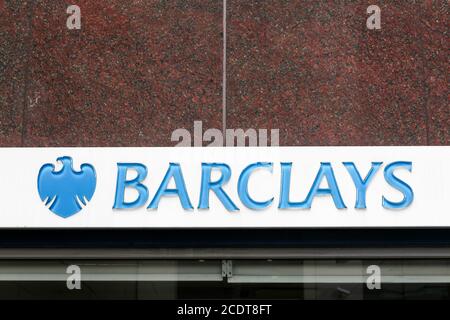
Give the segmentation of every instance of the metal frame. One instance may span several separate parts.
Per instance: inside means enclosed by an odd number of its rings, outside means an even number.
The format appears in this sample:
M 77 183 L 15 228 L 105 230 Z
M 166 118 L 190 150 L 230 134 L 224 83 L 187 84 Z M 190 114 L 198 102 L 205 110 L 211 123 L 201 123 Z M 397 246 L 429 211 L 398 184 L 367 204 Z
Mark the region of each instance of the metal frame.
M 37 260 L 54 259 L 174 259 L 217 259 L 221 260 L 234 259 L 443 259 L 450 258 L 450 247 L 425 247 L 409 248 L 399 247 L 397 248 L 159 248 L 137 249 L 111 248 L 65 248 L 0 248 L 0 259 L 33 259 Z

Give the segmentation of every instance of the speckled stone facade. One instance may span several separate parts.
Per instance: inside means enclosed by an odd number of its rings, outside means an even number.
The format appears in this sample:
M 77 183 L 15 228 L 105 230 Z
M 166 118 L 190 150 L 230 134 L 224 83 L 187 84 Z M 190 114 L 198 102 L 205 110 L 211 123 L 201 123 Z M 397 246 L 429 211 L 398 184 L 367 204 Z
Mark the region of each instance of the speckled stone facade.
M 221 0 L 161 0 L 123 1 L 119 0 L 35 1 L 0 0 L 0 146 L 172 146 L 171 133 L 178 128 L 192 129 L 195 120 L 202 120 L 204 128 L 222 128 L 222 49 L 223 33 Z M 280 145 L 450 145 L 450 111 L 448 103 L 448 1 L 374 1 L 382 8 L 382 30 L 366 29 L 367 9 L 372 1 L 228 0 L 227 53 L 227 127 L 232 128 L 280 128 Z M 82 30 L 68 30 L 66 7 L 71 4 L 79 5 L 82 12 Z

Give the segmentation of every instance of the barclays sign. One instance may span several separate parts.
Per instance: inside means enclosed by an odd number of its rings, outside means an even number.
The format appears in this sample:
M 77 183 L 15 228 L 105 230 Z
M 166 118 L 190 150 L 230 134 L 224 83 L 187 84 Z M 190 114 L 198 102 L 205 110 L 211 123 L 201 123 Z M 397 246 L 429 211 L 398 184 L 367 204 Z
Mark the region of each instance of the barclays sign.
M 321 162 L 318 171 L 305 199 L 299 202 L 291 201 L 290 196 L 292 183 L 291 175 L 293 162 L 282 162 L 278 165 L 281 170 L 278 209 L 311 209 L 314 198 L 318 196 L 329 196 L 337 209 L 347 209 L 340 191 L 339 184 L 335 176 L 332 164 L 328 162 Z M 147 168 L 144 164 L 136 163 L 119 163 L 118 167 L 114 209 L 130 209 L 143 207 L 149 198 L 149 190 L 143 183 L 147 176 Z M 229 211 L 239 211 L 239 207 L 224 190 L 224 186 L 228 183 L 232 175 L 232 169 L 228 163 L 209 163 L 201 162 L 201 175 L 200 194 L 197 209 L 210 210 L 210 195 L 214 194 L 220 201 L 224 208 Z M 147 209 L 158 209 L 162 198 L 175 196 L 179 199 L 181 206 L 184 210 L 194 210 L 184 179 L 181 165 L 177 163 L 170 163 L 163 179 L 160 184 Z M 414 192 L 408 184 L 395 175 L 395 171 L 403 169 L 412 172 L 412 161 L 397 161 L 386 165 L 384 171 L 384 178 L 387 184 L 399 191 L 403 196 L 402 201 L 391 201 L 383 195 L 380 204 L 387 209 L 404 209 L 412 204 L 414 197 Z M 257 170 L 266 170 L 272 173 L 275 164 L 271 162 L 257 162 L 247 165 L 239 174 L 236 193 L 242 205 L 251 210 L 261 210 L 266 209 L 273 205 L 274 197 L 263 201 L 255 201 L 249 190 L 249 179 Z M 384 162 L 372 162 L 368 173 L 362 176 L 354 162 L 342 162 L 352 179 L 356 194 L 355 209 L 366 209 L 366 194 L 372 180 L 382 166 Z M 133 202 L 125 202 L 124 197 L 126 188 L 136 189 L 138 196 Z M 130 180 L 125 179 L 129 170 L 137 172 L 136 177 Z M 220 177 L 215 180 L 211 178 L 213 171 L 217 171 Z M 175 188 L 168 188 L 171 180 L 175 183 Z M 327 187 L 320 187 L 325 180 Z
M 258 228 L 375 227 L 415 227 L 450 226 L 449 167 L 450 147 L 290 147 L 268 148 L 257 147 L 219 148 L 0 148 L 0 195 L 3 206 L 0 216 L 0 228 Z

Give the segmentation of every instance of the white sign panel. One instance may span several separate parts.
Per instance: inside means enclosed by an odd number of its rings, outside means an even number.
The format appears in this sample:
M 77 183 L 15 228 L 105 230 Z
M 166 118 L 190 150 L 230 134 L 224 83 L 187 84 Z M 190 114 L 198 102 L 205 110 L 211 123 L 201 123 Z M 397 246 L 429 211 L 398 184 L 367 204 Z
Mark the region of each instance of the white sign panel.
M 450 227 L 450 147 L 251 147 L 245 148 L 0 148 L 0 228 L 299 228 L 334 227 Z

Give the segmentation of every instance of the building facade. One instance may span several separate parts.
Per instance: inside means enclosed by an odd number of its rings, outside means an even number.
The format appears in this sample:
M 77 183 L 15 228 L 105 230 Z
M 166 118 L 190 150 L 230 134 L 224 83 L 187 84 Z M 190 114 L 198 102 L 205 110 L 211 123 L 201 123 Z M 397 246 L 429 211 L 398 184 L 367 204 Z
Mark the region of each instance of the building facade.
M 106 3 L 84 0 L 72 7 L 58 1 L 0 1 L 0 165 L 0 229 L 0 299 L 157 299 L 204 298 L 385 299 L 450 298 L 450 238 L 448 214 L 448 177 L 449 143 L 447 1 L 399 2 L 378 1 L 374 10 L 364 1 L 341 2 L 321 1 L 142 1 L 138 3 L 113 0 Z M 227 223 L 226 199 L 213 192 L 209 214 L 202 220 L 195 215 L 201 206 L 202 163 L 227 163 L 233 171 L 258 162 L 274 163 L 253 188 L 272 190 L 275 201 L 268 210 L 270 194 L 258 191 L 256 201 L 238 189 L 238 176 L 230 178 L 235 192 L 232 199 L 248 218 Z M 174 201 L 147 214 L 123 207 L 134 202 L 125 200 L 125 186 L 130 186 L 137 198 L 142 194 L 119 164 L 144 164 L 149 172 L 148 194 L 139 208 L 145 211 L 161 187 L 161 197 L 174 194 L 172 184 L 163 185 L 165 173 L 176 180 L 178 168 L 168 171 L 169 162 L 180 162 L 188 196 L 195 213 L 189 213 L 189 203 L 177 183 Z M 76 170 L 89 171 L 82 163 L 92 164 L 97 179 L 93 189 L 88 174 L 76 201 L 55 201 L 54 196 L 71 193 L 62 187 L 56 188 L 45 176 L 46 164 L 57 164 L 56 157 L 73 157 Z M 384 162 L 372 185 L 381 186 L 387 165 L 394 162 L 411 162 L 412 170 L 403 170 L 393 182 L 367 191 L 367 209 L 357 199 L 357 189 L 342 162 L 355 162 L 362 177 L 378 162 Z M 284 206 L 306 199 L 310 190 L 313 206 L 290 220 L 280 210 L 283 194 L 282 179 L 292 176 L 282 164 L 291 162 L 301 167 L 296 174 L 306 173 L 302 197 L 293 189 Z M 264 136 L 241 138 L 250 129 L 259 134 L 262 128 L 273 141 L 263 148 L 207 147 L 223 133 L 222 145 L 235 145 L 240 141 L 260 145 Z M 334 172 L 324 167 L 323 176 L 329 185 L 311 188 L 322 162 L 332 164 Z M 190 133 L 192 148 L 175 148 L 179 130 Z M 226 129 L 238 130 L 236 143 L 226 141 Z M 383 204 L 383 197 L 404 207 L 392 211 Z M 335 177 L 347 211 L 343 212 L 333 182 Z M 117 194 L 119 181 L 123 184 L 122 198 Z M 281 216 L 283 221 L 264 217 L 271 214 Z M 193 124 L 202 121 L 200 132 Z M 182 165 L 192 160 L 196 167 Z M 273 170 L 276 179 L 267 180 Z

